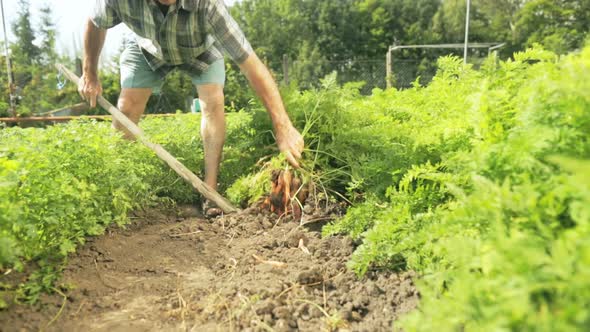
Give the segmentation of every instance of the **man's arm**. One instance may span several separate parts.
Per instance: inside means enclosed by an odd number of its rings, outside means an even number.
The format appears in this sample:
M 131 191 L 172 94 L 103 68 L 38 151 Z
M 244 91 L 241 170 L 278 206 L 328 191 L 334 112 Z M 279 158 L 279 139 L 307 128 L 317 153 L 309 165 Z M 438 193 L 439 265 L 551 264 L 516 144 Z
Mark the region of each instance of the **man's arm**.
M 102 92 L 102 88 L 98 76 L 98 64 L 100 56 L 106 37 L 106 30 L 119 24 L 121 20 L 117 12 L 113 6 L 114 2 L 109 0 L 96 0 L 93 9 L 86 23 L 84 34 L 84 53 L 83 74 L 80 80 L 78 88 L 80 95 L 89 102 L 92 107 L 96 107 L 96 99 Z
M 89 101 L 91 107 L 95 107 L 97 98 L 102 92 L 102 88 L 98 76 L 98 64 L 101 52 L 105 41 L 107 30 L 98 28 L 92 21 L 91 19 L 87 19 L 86 28 L 84 34 L 84 48 L 83 73 L 78 86 L 79 93 L 85 100 Z
M 238 64 L 250 83 L 256 94 L 260 97 L 272 120 L 278 147 L 286 156 L 287 160 L 295 167 L 300 168 L 297 159 L 301 158 L 304 145 L 303 137 L 293 126 L 286 112 L 276 84 L 269 71 L 257 56 L 238 25 L 228 12 L 222 0 L 210 0 L 207 15 L 210 32 L 234 61 Z
M 267 67 L 263 64 L 256 54 L 252 52 L 246 60 L 239 65 L 241 70 L 247 78 L 255 92 L 260 97 L 272 120 L 278 146 L 281 151 L 285 154 L 288 161 L 296 168 L 300 167 L 296 159 L 300 159 L 304 146 L 304 141 L 302 136 L 293 126 L 286 111 L 277 86 Z

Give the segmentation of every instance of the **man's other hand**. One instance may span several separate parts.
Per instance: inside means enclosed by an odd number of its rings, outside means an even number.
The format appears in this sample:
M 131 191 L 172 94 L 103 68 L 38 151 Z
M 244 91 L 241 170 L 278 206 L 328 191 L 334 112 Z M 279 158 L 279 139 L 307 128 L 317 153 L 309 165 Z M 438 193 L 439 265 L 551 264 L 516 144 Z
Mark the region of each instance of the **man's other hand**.
M 102 87 L 97 75 L 91 75 L 83 74 L 79 81 L 78 87 L 78 91 L 81 97 L 89 103 L 91 107 L 96 107 L 97 101 L 98 96 L 102 94 Z

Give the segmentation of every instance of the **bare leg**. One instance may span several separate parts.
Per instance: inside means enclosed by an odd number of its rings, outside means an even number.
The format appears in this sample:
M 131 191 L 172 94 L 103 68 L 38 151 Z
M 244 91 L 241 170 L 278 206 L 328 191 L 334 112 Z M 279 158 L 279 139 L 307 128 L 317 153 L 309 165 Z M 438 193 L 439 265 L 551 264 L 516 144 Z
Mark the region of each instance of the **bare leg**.
M 222 154 L 223 147 L 225 140 L 225 131 L 226 129 L 224 111 L 224 99 L 223 86 L 216 84 L 197 85 L 198 94 L 201 104 L 202 115 L 201 134 L 204 143 L 205 163 L 205 183 L 217 191 L 217 181 Z
M 152 89 L 148 88 L 123 88 L 118 100 L 118 108 L 123 113 L 132 121 L 137 124 L 139 121 L 145 110 L 146 105 L 152 93 Z M 124 128 L 122 124 L 115 120 L 113 120 L 112 127 L 123 132 L 126 139 L 133 140 L 133 136 Z

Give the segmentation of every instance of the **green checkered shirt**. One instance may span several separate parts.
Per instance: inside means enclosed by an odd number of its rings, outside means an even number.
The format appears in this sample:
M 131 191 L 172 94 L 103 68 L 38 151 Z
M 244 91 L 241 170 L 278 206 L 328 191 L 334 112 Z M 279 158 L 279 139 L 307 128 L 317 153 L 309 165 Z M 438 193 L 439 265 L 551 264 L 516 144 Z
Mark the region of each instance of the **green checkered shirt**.
M 105 29 L 124 23 L 135 33 L 137 41 L 148 63 L 154 71 L 164 66 L 189 65 L 201 72 L 205 71 L 211 63 L 223 58 L 222 49 L 226 52 L 232 60 L 239 64 L 246 60 L 249 55 L 253 53 L 252 48 L 234 19 L 230 15 L 222 0 L 180 0 L 174 5 L 170 6 L 167 15 L 164 15 L 154 0 L 95 0 L 95 6 L 90 18 L 97 27 Z

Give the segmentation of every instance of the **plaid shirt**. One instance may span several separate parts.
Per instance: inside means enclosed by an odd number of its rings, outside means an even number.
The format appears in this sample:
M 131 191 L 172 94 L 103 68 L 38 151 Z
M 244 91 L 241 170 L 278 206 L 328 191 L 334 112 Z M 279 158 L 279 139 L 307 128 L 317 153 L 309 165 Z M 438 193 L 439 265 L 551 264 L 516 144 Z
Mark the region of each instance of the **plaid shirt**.
M 124 23 L 136 34 L 138 43 L 148 63 L 154 71 L 165 66 L 188 65 L 202 73 L 212 63 L 224 57 L 220 50 L 224 50 L 237 64 L 242 63 L 254 51 L 235 21 L 230 15 L 222 0 L 180 0 L 169 8 L 167 15 L 164 15 L 154 0 L 95 0 L 96 4 L 90 18 L 97 27 L 104 29 L 110 28 L 120 23 Z

